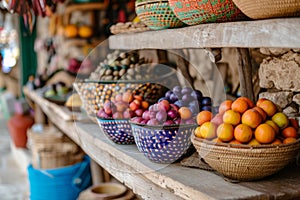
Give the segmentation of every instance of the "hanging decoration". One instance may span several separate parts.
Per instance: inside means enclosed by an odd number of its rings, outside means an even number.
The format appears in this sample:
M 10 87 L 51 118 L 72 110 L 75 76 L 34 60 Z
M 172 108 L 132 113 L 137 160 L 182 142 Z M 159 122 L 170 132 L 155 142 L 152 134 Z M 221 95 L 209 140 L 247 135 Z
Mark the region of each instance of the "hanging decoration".
M 18 13 L 23 19 L 25 27 L 31 33 L 35 24 L 36 16 L 47 17 L 51 16 L 55 11 L 58 3 L 62 3 L 65 1 L 63 0 L 2 0 L 1 3 L 1 7 L 2 7 L 6 8 L 9 12 L 14 13 Z

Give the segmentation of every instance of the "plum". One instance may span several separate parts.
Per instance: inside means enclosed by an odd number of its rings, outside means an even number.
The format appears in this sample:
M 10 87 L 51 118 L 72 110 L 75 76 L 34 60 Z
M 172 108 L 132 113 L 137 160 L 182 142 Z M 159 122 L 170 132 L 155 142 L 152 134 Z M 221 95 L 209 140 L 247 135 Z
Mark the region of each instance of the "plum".
M 208 105 L 204 106 L 203 107 L 202 105 L 201 110 L 205 111 L 203 110 L 210 111 L 212 110 L 212 107 Z
M 165 97 L 168 101 L 170 98 L 171 94 L 172 94 L 174 93 L 170 90 L 165 93 Z
M 182 87 L 181 94 L 191 94 L 193 91 L 194 90 L 190 87 L 184 87 L 183 89 Z
M 168 120 L 164 122 L 163 125 L 165 126 L 174 125 L 175 124 L 172 120 Z
M 152 111 L 147 110 L 146 109 L 142 115 L 142 118 L 147 120 L 151 119 L 150 116 L 150 112 Z
M 167 114 L 167 115 L 169 119 L 173 119 L 177 118 L 179 114 L 178 113 L 176 110 L 169 110 Z
M 136 116 L 141 117 L 142 117 L 144 110 L 142 109 L 139 109 L 135 110 L 135 112 Z
M 147 123 L 147 125 L 159 125 L 159 121 L 158 123 L 157 119 L 150 119 Z
M 130 122 L 139 123 L 144 119 L 141 117 L 134 117 L 130 120 L 132 121 Z
M 172 91 L 173 91 L 174 94 L 178 96 L 181 95 L 181 89 L 183 89 L 179 86 L 175 86 Z
M 167 114 L 165 110 L 161 110 L 156 113 L 156 117 L 157 121 L 162 122 L 166 121 L 167 117 Z
M 212 99 L 209 97 L 203 97 L 201 102 L 203 106 L 208 106 L 212 105 Z
M 170 99 L 169 99 L 171 103 L 173 103 L 177 101 L 178 100 L 178 96 L 177 95 L 173 93 L 173 94 L 170 95 Z
M 203 96 L 202 92 L 198 90 L 195 90 L 191 92 L 191 96 L 196 100 L 201 101 Z
M 186 103 L 190 103 L 189 102 L 193 101 L 193 97 L 189 94 L 184 94 L 182 97 L 182 101 Z
M 167 100 L 163 100 L 157 103 L 159 110 L 169 111 L 168 110 L 170 109 L 170 105 L 168 101 Z

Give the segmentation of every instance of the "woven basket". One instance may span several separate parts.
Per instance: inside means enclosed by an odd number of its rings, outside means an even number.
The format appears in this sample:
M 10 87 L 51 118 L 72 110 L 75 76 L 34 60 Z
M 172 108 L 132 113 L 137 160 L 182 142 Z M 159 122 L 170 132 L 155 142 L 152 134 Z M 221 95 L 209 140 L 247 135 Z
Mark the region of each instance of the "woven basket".
M 300 1 L 298 0 L 233 0 L 233 1 L 242 12 L 250 18 L 255 19 L 264 19 L 268 18 L 285 17 L 300 16 Z
M 127 80 L 111 81 L 96 81 L 90 80 L 80 81 L 73 83 L 75 89 L 81 97 L 83 107 L 91 119 L 96 117 L 96 115 L 99 110 L 104 105 L 105 101 L 115 97 L 118 94 L 123 93 L 126 91 L 130 91 L 134 94 L 137 94 L 143 96 L 143 99 L 151 104 L 155 103 L 159 98 L 163 96 L 168 89 L 173 87 L 178 84 L 178 79 L 176 76 L 175 70 L 165 74 L 160 77 L 149 80 L 141 80 L 131 81 Z
M 167 164 L 172 163 L 181 158 L 189 149 L 191 145 L 190 137 L 196 125 L 182 125 L 178 126 L 178 125 L 167 126 L 161 127 L 163 126 L 152 126 L 144 125 L 133 123 L 131 123 L 132 130 L 135 141 L 139 151 L 143 153 L 147 158 L 154 162 L 159 163 L 163 163 Z
M 169 0 L 170 7 L 174 13 L 180 20 L 186 24 L 190 25 L 194 25 L 206 23 L 219 22 L 226 22 L 242 20 L 246 19 L 246 17 L 235 5 L 232 0 L 216 0 L 218 1 L 206 0 Z
M 151 29 L 155 30 L 171 28 L 181 27 L 185 24 L 179 20 L 174 14 L 171 9 L 167 0 L 146 0 L 144 1 L 136 1 L 135 6 L 136 13 L 140 20 L 144 23 Z
M 131 128 L 131 126 L 129 123 L 128 119 L 103 119 L 97 118 L 99 127 L 100 127 L 108 138 L 114 142 L 118 144 L 133 144 L 135 143 Z
M 191 136 L 192 142 L 200 156 L 202 158 L 214 169 L 226 177 L 237 180 L 242 181 L 250 181 L 260 179 L 266 177 L 275 173 L 281 170 L 295 158 L 297 154 L 300 147 L 300 140 L 294 143 L 277 145 L 268 145 L 252 146 L 235 144 L 217 143 L 210 141 L 201 139 L 196 137 L 193 135 Z

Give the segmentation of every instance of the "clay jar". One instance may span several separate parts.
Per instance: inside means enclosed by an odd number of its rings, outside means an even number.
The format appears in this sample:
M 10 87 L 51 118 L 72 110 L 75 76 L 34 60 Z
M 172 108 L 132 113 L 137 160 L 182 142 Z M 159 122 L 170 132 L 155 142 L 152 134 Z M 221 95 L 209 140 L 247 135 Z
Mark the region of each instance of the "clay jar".
M 34 119 L 28 114 L 18 114 L 19 113 L 16 114 L 8 120 L 7 124 L 9 132 L 14 143 L 16 147 L 22 148 L 26 148 L 27 140 L 27 129 L 31 127 L 34 123 Z

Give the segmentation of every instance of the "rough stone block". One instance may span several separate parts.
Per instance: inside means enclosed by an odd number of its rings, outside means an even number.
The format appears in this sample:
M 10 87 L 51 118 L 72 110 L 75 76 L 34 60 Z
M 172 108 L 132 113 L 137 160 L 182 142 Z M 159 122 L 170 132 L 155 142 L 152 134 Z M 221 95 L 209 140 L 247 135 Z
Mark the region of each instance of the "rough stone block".
M 300 91 L 300 54 L 291 52 L 284 55 L 280 58 L 270 58 L 264 59 L 263 63 L 260 65 L 259 72 L 259 79 L 260 79 L 259 83 L 260 87 L 265 88 L 275 88 L 279 90 L 285 90 L 297 92 Z
M 259 98 L 266 98 L 272 101 L 276 104 L 282 109 L 283 109 L 292 102 L 293 97 L 293 93 L 292 92 L 282 91 L 278 91 L 274 92 L 264 92 L 259 94 Z
M 282 48 L 260 48 L 260 52 L 263 54 L 268 55 L 276 55 L 274 56 L 282 55 L 286 53 L 292 49 Z
M 298 106 L 294 104 L 291 104 L 291 105 L 287 107 L 282 111 L 289 116 L 298 114 L 299 112 Z
M 297 94 L 293 96 L 293 101 L 299 105 L 300 107 L 300 94 Z

